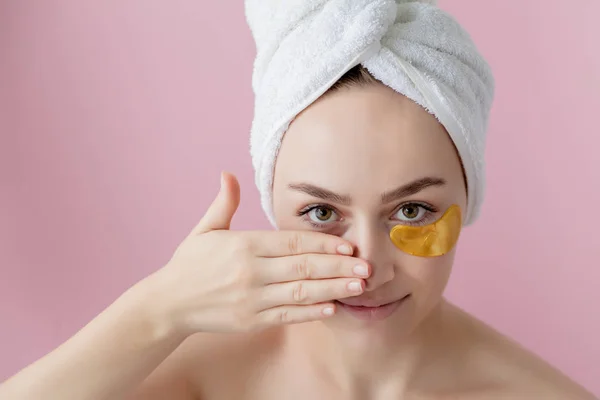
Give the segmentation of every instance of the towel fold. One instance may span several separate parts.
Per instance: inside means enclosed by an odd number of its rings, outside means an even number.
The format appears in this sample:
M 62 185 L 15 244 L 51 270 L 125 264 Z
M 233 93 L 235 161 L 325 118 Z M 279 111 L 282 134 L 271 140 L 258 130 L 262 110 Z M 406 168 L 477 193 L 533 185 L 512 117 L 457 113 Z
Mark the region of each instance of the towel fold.
M 489 114 L 494 95 L 494 82 L 491 70 L 468 34 L 453 17 L 436 6 L 435 1 L 371 0 L 245 0 L 246 17 L 256 44 L 257 51 L 252 80 L 255 102 L 250 144 L 256 183 L 260 192 L 262 206 L 271 223 L 275 225 L 272 203 L 272 189 L 275 161 L 284 134 L 293 119 L 323 94 L 350 69 L 361 63 L 377 80 L 419 104 L 435 116 L 448 132 L 461 158 L 467 181 L 467 207 L 464 224 L 471 224 L 478 216 L 483 198 L 485 182 L 484 147 Z

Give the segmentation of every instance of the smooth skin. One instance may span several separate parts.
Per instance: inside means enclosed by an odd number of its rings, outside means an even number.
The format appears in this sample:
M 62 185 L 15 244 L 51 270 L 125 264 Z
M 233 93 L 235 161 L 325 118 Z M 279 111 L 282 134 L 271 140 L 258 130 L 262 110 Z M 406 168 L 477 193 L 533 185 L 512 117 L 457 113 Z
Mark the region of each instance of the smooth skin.
M 286 134 L 277 162 L 274 186 L 274 206 L 279 232 L 237 232 L 228 230 L 240 200 L 239 186 L 234 176 L 224 173 L 221 191 L 196 228 L 183 241 L 168 264 L 130 289 L 74 337 L 0 386 L 0 398 L 19 400 L 40 399 L 212 399 L 558 399 L 587 400 L 595 397 L 543 361 L 443 298 L 456 250 L 435 258 L 414 257 L 397 250 L 389 239 L 389 230 L 397 224 L 422 224 L 437 219 L 451 203 L 466 208 L 466 192 L 459 159 L 443 127 L 421 107 L 381 84 L 345 89 L 326 95 L 297 117 Z M 363 302 L 392 302 L 406 297 L 393 314 L 383 320 L 367 321 L 355 318 L 336 299 L 351 305 Z

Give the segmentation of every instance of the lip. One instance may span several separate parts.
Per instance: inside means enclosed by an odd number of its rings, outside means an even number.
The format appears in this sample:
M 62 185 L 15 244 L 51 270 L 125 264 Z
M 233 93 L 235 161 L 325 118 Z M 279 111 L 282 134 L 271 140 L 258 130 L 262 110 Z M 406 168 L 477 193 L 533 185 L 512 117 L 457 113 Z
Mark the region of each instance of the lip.
M 384 304 L 372 301 L 354 302 L 350 299 L 344 300 L 346 302 L 336 301 L 340 308 L 349 314 L 358 319 L 366 321 L 378 321 L 386 319 L 393 314 L 404 301 L 410 297 L 410 294 L 398 300 L 390 303 Z M 356 304 L 348 304 L 352 302 Z

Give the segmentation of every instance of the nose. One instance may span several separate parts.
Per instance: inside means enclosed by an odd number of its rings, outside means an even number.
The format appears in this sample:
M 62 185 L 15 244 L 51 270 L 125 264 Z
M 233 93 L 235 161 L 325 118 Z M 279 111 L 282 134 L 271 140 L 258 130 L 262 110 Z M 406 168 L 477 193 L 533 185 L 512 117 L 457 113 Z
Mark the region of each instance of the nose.
M 390 253 L 390 246 L 389 231 L 387 227 L 374 224 L 368 225 L 364 224 L 360 227 L 356 226 L 347 239 L 354 243 L 356 247 L 355 256 L 365 260 L 369 262 L 372 268 L 371 276 L 366 281 L 365 291 L 372 291 L 393 280 L 396 273 L 393 257 Z

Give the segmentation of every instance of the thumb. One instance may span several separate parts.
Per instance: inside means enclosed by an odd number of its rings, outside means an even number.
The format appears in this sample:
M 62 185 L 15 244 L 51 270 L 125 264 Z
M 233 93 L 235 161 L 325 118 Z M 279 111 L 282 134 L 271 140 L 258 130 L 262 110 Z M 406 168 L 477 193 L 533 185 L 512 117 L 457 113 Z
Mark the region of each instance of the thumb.
M 240 187 L 237 178 L 233 175 L 222 171 L 221 176 L 221 186 L 219 192 L 201 220 L 191 233 L 198 234 L 205 233 L 212 230 L 226 230 L 230 228 L 231 222 L 240 202 Z

